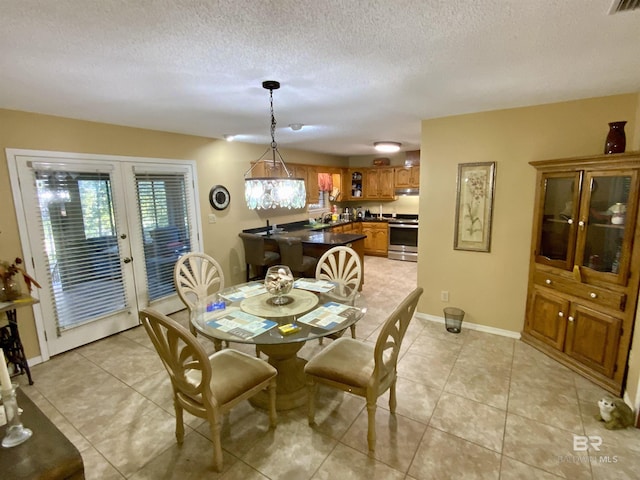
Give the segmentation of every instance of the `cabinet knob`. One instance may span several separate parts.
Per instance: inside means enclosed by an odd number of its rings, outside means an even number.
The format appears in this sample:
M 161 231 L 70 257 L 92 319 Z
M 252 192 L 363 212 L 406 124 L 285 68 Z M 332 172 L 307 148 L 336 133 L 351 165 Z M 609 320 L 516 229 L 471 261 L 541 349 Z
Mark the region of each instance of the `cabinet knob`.
M 558 316 L 561 317 L 565 316 L 564 315 L 562 311 L 560 311 L 559 313 L 558 311 Z
M 569 322 L 573 322 L 574 321 L 574 317 L 570 316 L 569 315 L 568 320 Z
M 547 285 L 551 285 L 552 283 L 553 282 L 549 279 L 546 279 L 545 282 Z
M 597 294 L 593 292 L 591 292 L 590 295 L 590 297 L 594 299 L 597 298 Z
M 572 225 L 573 223 L 573 219 L 569 218 L 567 221 L 568 224 Z
M 578 222 L 578 224 L 582 229 L 585 225 L 585 222 L 581 220 L 581 221 Z

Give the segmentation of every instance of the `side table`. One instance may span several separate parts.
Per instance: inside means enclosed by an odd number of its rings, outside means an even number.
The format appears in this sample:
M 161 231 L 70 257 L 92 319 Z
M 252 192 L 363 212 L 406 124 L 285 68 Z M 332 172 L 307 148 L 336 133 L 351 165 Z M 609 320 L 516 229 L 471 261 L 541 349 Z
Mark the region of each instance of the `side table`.
M 33 431 L 33 436 L 24 443 L 12 448 L 0 448 L 0 475 L 2 479 L 80 480 L 85 478 L 83 461 L 81 455 L 75 446 L 23 392 L 19 387 L 16 393 L 18 405 L 23 409 L 21 420 L 24 425 Z M 6 426 L 0 426 L 0 438 L 4 437 Z
M 21 307 L 30 306 L 39 302 L 39 300 L 30 296 L 24 296 L 15 300 L 6 302 L 0 302 L 0 313 L 5 312 L 9 324 L 0 327 L 0 348 L 3 349 L 6 359 L 15 366 L 15 372 L 12 376 L 27 374 L 29 384 L 33 386 L 33 381 L 20 337 L 17 319 L 17 308 Z

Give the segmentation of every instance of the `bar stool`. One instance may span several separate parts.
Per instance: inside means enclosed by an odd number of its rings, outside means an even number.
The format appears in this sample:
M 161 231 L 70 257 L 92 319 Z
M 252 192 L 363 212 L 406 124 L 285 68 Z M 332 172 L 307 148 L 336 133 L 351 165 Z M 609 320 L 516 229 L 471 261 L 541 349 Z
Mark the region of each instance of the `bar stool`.
M 243 242 L 245 253 L 245 259 L 247 270 L 246 280 L 249 281 L 264 278 L 264 268 L 270 266 L 277 264 L 280 260 L 280 254 L 276 252 L 265 250 L 265 242 L 263 236 L 244 232 L 238 233 Z M 256 267 L 256 275 L 251 276 L 251 266 Z
M 277 238 L 281 259 L 281 263 L 289 267 L 294 275 L 309 277 L 313 277 L 319 259 L 309 256 L 303 254 L 303 247 L 300 239 L 296 237 L 279 237 Z

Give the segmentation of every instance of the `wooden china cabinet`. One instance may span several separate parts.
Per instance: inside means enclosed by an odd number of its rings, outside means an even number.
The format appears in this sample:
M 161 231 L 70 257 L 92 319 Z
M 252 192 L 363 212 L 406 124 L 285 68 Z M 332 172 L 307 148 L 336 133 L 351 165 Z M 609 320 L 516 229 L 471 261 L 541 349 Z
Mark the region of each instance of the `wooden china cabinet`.
M 640 273 L 640 223 L 638 219 L 638 206 L 640 171 L 640 152 L 531 162 L 537 170 L 537 178 L 526 318 L 522 339 L 616 395 L 620 395 L 624 387 L 626 368 L 634 324 Z

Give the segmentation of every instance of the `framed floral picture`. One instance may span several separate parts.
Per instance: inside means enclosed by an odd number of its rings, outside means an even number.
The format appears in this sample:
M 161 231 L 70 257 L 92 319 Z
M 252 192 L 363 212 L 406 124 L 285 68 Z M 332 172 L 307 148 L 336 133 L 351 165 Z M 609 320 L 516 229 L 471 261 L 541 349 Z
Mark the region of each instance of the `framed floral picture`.
M 492 217 L 496 168 L 495 162 L 486 162 L 482 163 L 467 163 L 458 165 L 454 249 L 459 250 L 486 252 L 490 251 Z

